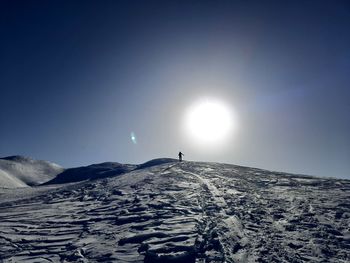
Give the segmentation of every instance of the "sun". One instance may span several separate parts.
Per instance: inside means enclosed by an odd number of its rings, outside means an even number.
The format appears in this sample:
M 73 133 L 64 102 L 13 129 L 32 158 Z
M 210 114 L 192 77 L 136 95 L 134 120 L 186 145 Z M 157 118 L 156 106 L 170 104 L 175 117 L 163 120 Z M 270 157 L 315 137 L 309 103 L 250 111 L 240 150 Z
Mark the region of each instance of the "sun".
M 197 102 L 190 106 L 185 116 L 185 126 L 186 132 L 190 137 L 194 141 L 203 145 L 210 145 L 217 144 L 226 140 L 232 132 L 237 126 L 235 115 L 230 107 L 218 100 L 212 99 L 204 99 Z

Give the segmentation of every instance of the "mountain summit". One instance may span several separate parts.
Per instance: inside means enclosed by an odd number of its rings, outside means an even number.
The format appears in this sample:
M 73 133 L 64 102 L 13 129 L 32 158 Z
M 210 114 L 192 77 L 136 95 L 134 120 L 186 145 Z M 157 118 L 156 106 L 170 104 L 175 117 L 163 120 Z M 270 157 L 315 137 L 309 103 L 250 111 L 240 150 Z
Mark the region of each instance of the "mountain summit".
M 137 166 L 130 166 L 118 175 L 114 170 L 125 166 L 115 163 L 107 163 L 85 167 L 76 174 L 80 175 L 87 171 L 89 175 L 83 181 L 54 184 L 0 191 L 0 262 L 144 262 L 148 263 L 171 262 L 187 263 L 246 262 L 349 262 L 350 226 L 350 181 L 289 174 L 232 165 L 215 163 L 185 162 L 180 163 L 173 160 L 159 159 Z

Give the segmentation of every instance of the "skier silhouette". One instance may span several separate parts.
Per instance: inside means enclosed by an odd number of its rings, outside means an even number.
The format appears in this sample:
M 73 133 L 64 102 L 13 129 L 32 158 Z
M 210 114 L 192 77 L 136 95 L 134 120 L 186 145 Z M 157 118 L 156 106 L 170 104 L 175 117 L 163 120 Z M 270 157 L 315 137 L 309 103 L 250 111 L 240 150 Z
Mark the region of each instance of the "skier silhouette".
M 184 154 L 180 151 L 178 154 L 179 159 L 180 163 L 182 160 L 182 156 L 184 156 Z

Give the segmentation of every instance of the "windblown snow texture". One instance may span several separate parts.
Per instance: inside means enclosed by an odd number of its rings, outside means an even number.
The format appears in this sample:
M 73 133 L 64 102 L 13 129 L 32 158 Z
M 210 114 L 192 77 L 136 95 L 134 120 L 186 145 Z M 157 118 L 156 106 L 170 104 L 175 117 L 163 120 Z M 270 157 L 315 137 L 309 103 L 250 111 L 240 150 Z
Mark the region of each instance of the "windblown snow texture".
M 0 261 L 9 262 L 192 262 L 350 262 L 350 180 L 330 179 L 293 175 L 231 165 L 208 163 L 182 162 L 167 162 L 132 170 L 116 176 L 73 183 L 50 185 L 12 190 L 2 190 L 0 206 Z

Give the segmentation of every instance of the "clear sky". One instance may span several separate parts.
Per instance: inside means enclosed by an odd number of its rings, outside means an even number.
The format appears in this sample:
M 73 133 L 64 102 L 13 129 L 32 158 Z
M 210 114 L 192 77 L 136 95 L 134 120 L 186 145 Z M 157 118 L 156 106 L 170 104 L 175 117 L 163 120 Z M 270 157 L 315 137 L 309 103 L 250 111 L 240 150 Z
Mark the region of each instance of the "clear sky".
M 179 150 L 185 153 L 185 159 L 223 162 L 296 173 L 350 178 L 350 1 L 123 1 L 3 1 L 0 5 L 0 156 L 14 155 L 18 154 L 53 161 L 66 167 L 71 167 L 106 161 L 115 161 L 125 163 L 138 163 L 159 157 L 176 157 Z M 222 145 L 206 149 L 190 142 L 182 127 L 186 109 L 201 97 L 222 101 L 235 111 L 238 120 L 236 132 Z

